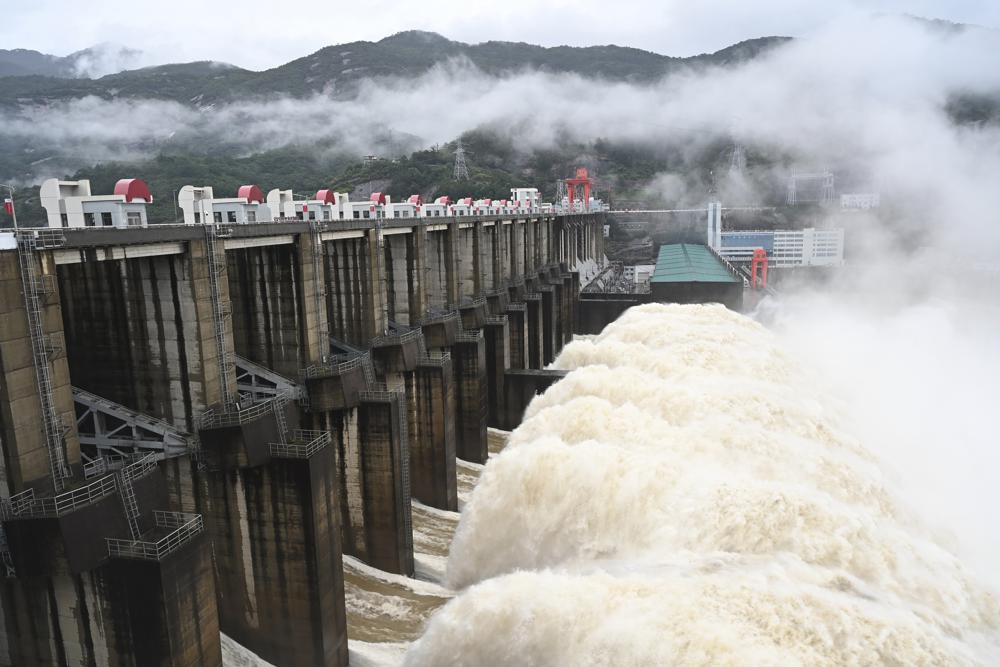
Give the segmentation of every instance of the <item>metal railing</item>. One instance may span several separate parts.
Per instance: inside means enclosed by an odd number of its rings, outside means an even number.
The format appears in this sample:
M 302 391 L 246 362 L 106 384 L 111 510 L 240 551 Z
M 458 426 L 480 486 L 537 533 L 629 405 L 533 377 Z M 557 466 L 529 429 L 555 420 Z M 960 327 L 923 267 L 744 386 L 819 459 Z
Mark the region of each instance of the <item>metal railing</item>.
M 220 243 L 217 239 L 231 236 L 232 229 L 211 224 L 205 225 L 206 251 L 208 265 L 209 289 L 212 307 L 214 338 L 216 344 L 220 375 L 220 380 L 224 402 L 228 404 L 232 401 L 235 369 L 231 358 L 227 341 L 227 322 L 231 313 L 230 304 L 223 301 L 221 283 L 226 267 L 226 257 L 224 243 Z
M 435 350 L 424 350 L 418 357 L 418 363 L 425 366 L 434 365 L 439 366 L 443 366 L 450 362 L 451 358 L 450 352 Z
M 156 468 L 159 457 L 157 453 L 153 452 L 137 458 L 134 462 L 123 467 L 121 473 L 124 479 L 131 481 L 139 479 L 149 474 Z
M 65 235 L 61 229 L 49 228 L 42 228 L 32 232 L 27 232 L 34 235 L 33 246 L 39 249 L 53 249 L 62 247 L 66 244 L 66 239 Z
M 365 353 L 361 358 L 362 362 L 362 366 L 365 378 L 366 384 L 369 388 L 373 388 L 376 384 L 376 376 L 374 368 L 374 364 L 370 353 Z
M 117 491 L 117 483 L 114 475 L 108 475 L 82 487 L 50 497 L 37 498 L 33 489 L 28 489 L 0 502 L 0 520 L 44 518 L 58 518 L 76 509 L 93 503 Z
M 307 459 L 331 443 L 331 437 L 329 431 L 323 431 L 296 429 L 292 434 L 291 442 L 285 443 L 270 443 L 270 453 L 272 457 L 281 458 Z
M 60 230 L 51 230 L 59 233 L 57 237 L 47 233 L 21 230 L 16 236 L 25 310 L 31 344 L 33 364 L 42 418 L 42 426 L 48 458 L 51 477 L 54 489 L 61 492 L 65 485 L 65 480 L 72 476 L 67 465 L 64 440 L 66 428 L 56 406 L 54 396 L 51 363 L 53 349 L 44 328 L 42 295 L 37 288 L 45 282 L 36 265 L 35 250 L 41 248 L 59 247 L 65 240 Z
M 390 345 L 400 345 L 409 342 L 415 341 L 422 338 L 422 332 L 420 328 L 414 328 L 407 331 L 393 334 L 386 334 L 374 337 L 371 342 L 371 347 L 376 347 Z
M 208 408 L 202 414 L 200 419 L 201 427 L 205 429 L 241 426 L 257 420 L 275 409 L 275 402 L 285 403 L 289 398 L 284 394 L 278 394 L 272 398 L 243 407 L 238 403 L 233 403 L 222 408 Z
M 157 528 L 171 530 L 168 534 L 155 541 L 125 540 L 114 538 L 106 538 L 109 556 L 114 557 L 159 561 L 180 548 L 192 538 L 204 530 L 203 518 L 200 514 L 154 511 L 154 517 Z
M 459 315 L 456 310 L 452 310 L 428 309 L 423 316 L 418 322 L 419 325 L 424 325 L 457 319 Z
M 392 391 L 385 388 L 384 385 L 377 385 L 377 388 L 367 390 L 359 393 L 360 400 L 364 401 L 383 402 L 388 402 L 399 399 L 405 396 L 404 392 L 400 390 Z
M 282 444 L 287 443 L 288 428 L 285 410 L 288 400 L 278 397 L 270 402 L 278 429 L 279 440 Z
M 341 363 L 317 364 L 311 365 L 300 370 L 300 375 L 305 379 L 334 376 L 344 374 L 362 367 L 363 363 L 361 354 Z
M 483 338 L 482 330 L 463 330 L 458 333 L 456 337 L 456 342 L 476 342 Z
M 83 465 L 84 479 L 90 479 L 105 474 L 107 471 L 107 462 L 103 457 L 99 457 Z
M 721 263 L 722 263 L 727 270 L 733 277 L 742 282 L 744 278 L 736 267 L 719 253 L 716 249 L 710 246 L 706 246 L 709 252 Z

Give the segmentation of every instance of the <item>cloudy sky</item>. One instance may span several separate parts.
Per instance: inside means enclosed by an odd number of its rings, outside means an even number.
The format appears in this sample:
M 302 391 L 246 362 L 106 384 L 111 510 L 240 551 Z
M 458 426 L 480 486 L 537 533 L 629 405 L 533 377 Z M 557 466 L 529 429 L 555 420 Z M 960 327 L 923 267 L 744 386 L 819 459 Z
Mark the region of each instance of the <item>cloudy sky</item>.
M 112 42 L 146 50 L 149 64 L 204 59 L 224 61 L 255 69 L 269 68 L 328 45 L 363 39 L 374 40 L 405 29 L 433 30 L 458 41 L 512 40 L 551 45 L 584 45 L 612 43 L 637 47 L 671 55 L 687 55 L 713 51 L 740 40 L 763 35 L 806 35 L 833 17 L 847 13 L 898 12 L 996 27 L 1000 26 L 1000 3 L 995 0 L 827 0 L 819 3 L 814 0 L 616 0 L 549 0 L 542 6 L 534 0 L 507 0 L 503 2 L 368 0 L 361 2 L 290 0 L 280 3 L 240 0 L 174 0 L 168 3 L 145 0 L 105 0 L 82 4 L 61 0 L 34 0 L 29 3 L 9 3 L 0 22 L 0 48 L 30 48 L 61 56 L 100 42 Z

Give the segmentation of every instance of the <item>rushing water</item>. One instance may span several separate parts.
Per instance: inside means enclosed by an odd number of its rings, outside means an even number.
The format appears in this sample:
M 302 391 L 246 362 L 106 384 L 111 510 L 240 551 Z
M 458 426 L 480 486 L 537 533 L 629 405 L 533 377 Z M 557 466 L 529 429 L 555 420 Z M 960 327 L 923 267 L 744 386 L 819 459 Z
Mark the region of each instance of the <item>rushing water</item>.
M 814 378 L 783 351 L 772 334 L 756 322 L 718 306 L 650 305 L 630 310 L 598 336 L 568 344 L 555 365 L 573 372 L 534 401 L 503 452 L 488 463 L 462 514 L 449 557 L 446 584 L 462 592 L 434 615 L 405 658 L 408 665 L 868 665 L 996 665 L 1000 609 L 996 599 L 926 530 L 891 489 L 875 455 L 843 429 L 836 402 L 818 392 Z
M 571 373 L 530 405 L 522 425 L 509 435 L 491 431 L 491 459 L 486 466 L 458 462 L 460 515 L 413 504 L 417 580 L 388 575 L 347 557 L 345 571 L 352 665 L 869 665 L 999 665 L 1000 605 L 949 550 L 941 546 L 892 490 L 875 455 L 843 429 L 837 401 L 820 393 L 811 374 L 783 351 L 772 334 L 753 320 L 716 306 L 645 305 L 631 310 L 600 334 L 568 344 L 554 365 Z M 227 665 L 257 664 L 231 649 Z

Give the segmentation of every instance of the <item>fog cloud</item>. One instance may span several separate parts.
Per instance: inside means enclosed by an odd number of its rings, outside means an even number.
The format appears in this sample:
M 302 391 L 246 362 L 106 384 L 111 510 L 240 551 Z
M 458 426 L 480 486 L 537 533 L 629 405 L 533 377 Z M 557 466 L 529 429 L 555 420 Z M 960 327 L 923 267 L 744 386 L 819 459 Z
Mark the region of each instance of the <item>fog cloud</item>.
M 742 141 L 750 150 L 787 155 L 795 168 L 814 169 L 861 165 L 908 215 L 930 223 L 960 242 L 982 216 L 996 216 L 990 191 L 1000 167 L 1000 130 L 995 126 L 955 126 L 944 111 L 950 96 L 958 92 L 992 94 L 1000 90 L 1000 39 L 990 30 L 943 31 L 906 18 L 856 18 L 834 21 L 810 35 L 742 66 L 679 73 L 647 86 L 528 71 L 503 77 L 486 76 L 466 61 L 447 62 L 416 79 L 366 80 L 353 100 L 338 100 L 321 95 L 305 99 L 286 98 L 194 108 L 171 102 L 83 99 L 8 113 L 0 127 L 0 137 L 30 143 L 39 159 L 47 152 L 100 160 L 149 154 L 166 147 L 188 146 L 250 153 L 292 144 L 316 145 L 357 154 L 406 151 L 454 139 L 464 131 L 486 127 L 510 136 L 520 148 L 531 149 L 553 146 L 567 137 L 584 142 L 600 138 L 649 146 L 668 143 L 695 151 L 721 138 Z M 994 244 L 1000 225 L 974 226 Z

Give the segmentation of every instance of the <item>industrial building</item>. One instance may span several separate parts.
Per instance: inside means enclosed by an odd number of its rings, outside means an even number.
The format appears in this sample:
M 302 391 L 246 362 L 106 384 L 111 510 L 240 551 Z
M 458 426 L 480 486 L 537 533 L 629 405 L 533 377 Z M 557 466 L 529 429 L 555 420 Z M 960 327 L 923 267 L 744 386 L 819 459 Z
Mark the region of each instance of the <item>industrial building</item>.
M 755 249 L 764 249 L 767 253 L 771 268 L 839 266 L 844 262 L 844 229 L 820 230 L 808 228 L 801 230 L 748 231 L 733 231 L 721 232 L 720 239 L 721 245 L 716 248 L 719 254 L 728 261 L 741 264 L 750 262 Z
M 131 227 L 143 227 L 147 225 L 146 205 L 153 202 L 148 186 L 141 179 L 122 179 L 117 182 L 112 195 L 91 195 L 90 180 L 68 181 L 48 178 L 40 187 L 41 204 L 46 211 L 48 228 L 104 227 L 122 228 Z
M 742 308 L 744 282 L 735 269 L 707 246 L 695 244 L 669 244 L 660 247 L 653 275 L 650 280 L 650 296 L 652 301 L 668 303 L 721 303 L 734 310 Z

